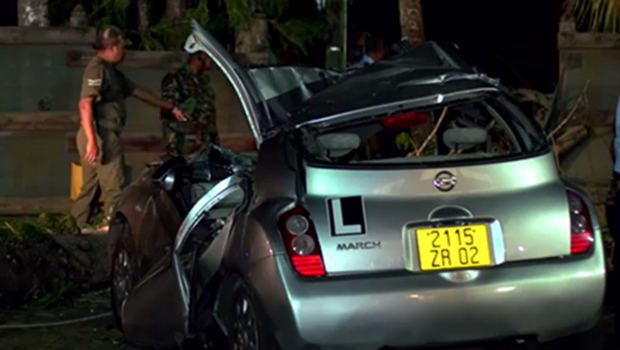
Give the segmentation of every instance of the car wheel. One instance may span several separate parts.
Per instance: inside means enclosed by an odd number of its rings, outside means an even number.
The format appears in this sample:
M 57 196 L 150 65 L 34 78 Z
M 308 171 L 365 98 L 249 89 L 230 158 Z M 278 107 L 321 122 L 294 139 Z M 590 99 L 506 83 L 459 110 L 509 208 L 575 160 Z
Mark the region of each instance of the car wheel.
M 115 322 L 118 328 L 122 331 L 122 325 L 121 312 L 123 304 L 132 290 L 139 281 L 139 268 L 137 252 L 129 227 L 126 223 L 118 223 L 116 229 L 118 229 L 117 233 L 115 248 L 111 258 L 111 300 L 113 313 Z
M 271 332 L 269 332 L 264 322 L 263 313 L 252 292 L 243 282 L 239 282 L 236 286 L 232 293 L 233 297 L 230 310 L 229 321 L 227 325 L 228 335 L 228 344 L 230 350 L 275 350 L 279 349 L 275 340 Z

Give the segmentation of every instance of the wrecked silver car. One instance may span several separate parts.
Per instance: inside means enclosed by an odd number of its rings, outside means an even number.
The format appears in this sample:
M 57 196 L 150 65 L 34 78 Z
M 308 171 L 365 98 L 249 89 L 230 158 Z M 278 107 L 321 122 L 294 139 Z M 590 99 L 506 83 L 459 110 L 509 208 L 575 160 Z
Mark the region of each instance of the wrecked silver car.
M 528 346 L 560 345 L 560 349 L 602 349 L 601 315 L 605 285 L 605 268 L 600 225 L 592 205 L 584 193 L 560 179 L 547 138 L 534 119 L 522 113 L 499 82 L 477 73 L 459 60 L 453 48 L 432 43 L 366 69 L 345 74 L 312 68 L 279 67 L 244 69 L 237 65 L 207 31 L 194 22 L 194 31 L 185 49 L 206 51 L 234 86 L 258 146 L 258 159 L 245 158 L 214 147 L 195 160 L 173 158 L 151 166 L 125 191 L 114 218 L 110 236 L 115 248 L 112 261 L 113 306 L 118 324 L 131 344 L 151 346 L 198 346 L 253 350 L 417 348 L 439 346 L 455 347 L 501 344 Z

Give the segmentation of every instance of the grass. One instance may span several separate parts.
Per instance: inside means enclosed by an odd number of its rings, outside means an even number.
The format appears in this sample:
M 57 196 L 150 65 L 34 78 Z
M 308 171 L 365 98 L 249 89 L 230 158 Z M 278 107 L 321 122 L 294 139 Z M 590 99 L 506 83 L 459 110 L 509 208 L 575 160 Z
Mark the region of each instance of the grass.
M 4 350 L 13 350 L 40 349 L 53 350 L 82 349 L 107 350 L 118 349 L 130 349 L 124 343 L 121 333 L 113 327 L 111 317 L 87 322 L 58 327 L 48 328 L 17 330 L 0 330 L 0 348 Z M 0 313 L 0 324 L 24 324 L 54 322 L 79 318 L 109 312 L 110 295 L 108 290 L 83 295 L 75 299 L 70 304 L 45 307 L 36 303 L 32 303 L 7 311 Z

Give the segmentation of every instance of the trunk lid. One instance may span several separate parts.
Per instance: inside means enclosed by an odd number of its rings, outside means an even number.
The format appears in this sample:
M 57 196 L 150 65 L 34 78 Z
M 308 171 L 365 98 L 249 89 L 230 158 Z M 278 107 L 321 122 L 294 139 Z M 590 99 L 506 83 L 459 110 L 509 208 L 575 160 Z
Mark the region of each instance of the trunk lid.
M 488 225 L 491 257 L 493 265 L 509 262 L 557 257 L 570 254 L 570 221 L 565 187 L 557 173 L 552 154 L 548 153 L 533 158 L 474 166 L 403 170 L 381 169 L 358 170 L 318 166 L 306 164 L 307 205 L 317 229 L 327 271 L 333 274 L 378 271 L 401 270 L 420 271 L 420 258 L 415 235 L 415 227 L 458 220 L 471 224 L 482 223 Z M 441 191 L 436 187 L 437 179 L 448 172 L 458 181 L 450 191 Z

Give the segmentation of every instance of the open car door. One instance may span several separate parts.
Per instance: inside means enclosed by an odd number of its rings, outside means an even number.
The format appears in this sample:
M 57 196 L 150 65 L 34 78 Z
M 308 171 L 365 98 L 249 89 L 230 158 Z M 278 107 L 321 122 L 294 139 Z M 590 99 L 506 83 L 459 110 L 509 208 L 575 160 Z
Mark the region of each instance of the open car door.
M 233 59 L 219 42 L 204 28 L 196 20 L 192 21 L 193 31 L 185 46 L 185 50 L 190 53 L 202 51 L 208 54 L 225 75 L 233 87 L 238 97 L 253 134 L 259 147 L 263 140 L 270 137 L 274 132 L 285 126 L 290 118 L 290 111 L 297 105 L 337 82 L 342 74 L 338 72 L 318 68 L 285 66 L 244 69 Z

